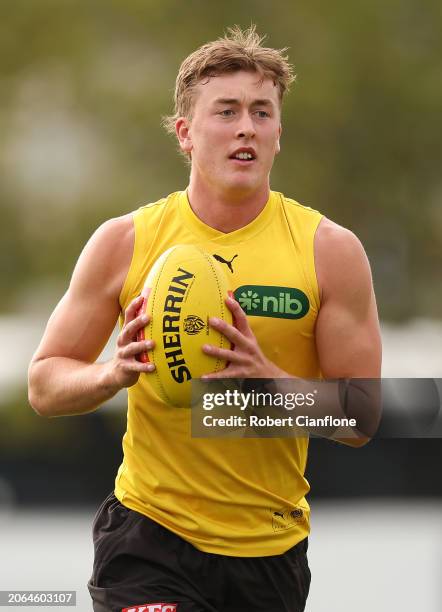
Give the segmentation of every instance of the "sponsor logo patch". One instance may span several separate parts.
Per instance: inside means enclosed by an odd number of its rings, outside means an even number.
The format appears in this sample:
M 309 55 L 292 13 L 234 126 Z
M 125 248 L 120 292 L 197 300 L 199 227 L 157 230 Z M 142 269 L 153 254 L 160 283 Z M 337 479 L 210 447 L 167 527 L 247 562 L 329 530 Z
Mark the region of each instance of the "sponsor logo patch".
M 243 285 L 234 291 L 235 298 L 239 303 L 244 311 L 249 316 L 256 316 L 291 319 L 298 319 L 303 317 L 308 313 L 310 306 L 308 297 L 304 292 L 296 288 L 273 286 Z
M 175 612 L 178 608 L 178 604 L 162 603 L 149 603 L 147 604 L 139 605 L 126 608 L 122 609 L 122 612 Z

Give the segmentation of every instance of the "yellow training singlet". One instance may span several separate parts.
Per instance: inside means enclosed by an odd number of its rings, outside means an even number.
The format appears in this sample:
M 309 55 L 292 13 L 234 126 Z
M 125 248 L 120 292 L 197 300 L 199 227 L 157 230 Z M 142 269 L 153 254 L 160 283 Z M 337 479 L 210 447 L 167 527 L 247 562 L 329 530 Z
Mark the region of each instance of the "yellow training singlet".
M 124 458 L 116 478 L 115 495 L 124 505 L 149 517 L 203 551 L 230 556 L 264 556 L 282 554 L 309 534 L 309 507 L 305 498 L 310 486 L 304 477 L 308 445 L 308 438 L 192 438 L 190 432 L 190 409 L 172 408 L 160 400 L 151 389 L 145 373 L 136 384 L 128 389 L 128 423 L 123 440 Z M 155 203 L 144 206 L 134 213 L 135 235 L 134 254 L 120 298 L 122 311 L 140 293 L 147 275 L 155 260 L 168 248 L 177 244 L 196 244 L 218 258 L 232 282 L 236 297 L 246 311 L 249 323 L 265 355 L 278 366 L 290 374 L 307 378 L 321 378 L 313 331 L 320 303 L 315 271 L 313 245 L 315 232 L 321 219 L 321 214 L 273 191 L 261 213 L 247 226 L 226 234 L 204 224 L 191 209 L 185 192 L 177 192 Z

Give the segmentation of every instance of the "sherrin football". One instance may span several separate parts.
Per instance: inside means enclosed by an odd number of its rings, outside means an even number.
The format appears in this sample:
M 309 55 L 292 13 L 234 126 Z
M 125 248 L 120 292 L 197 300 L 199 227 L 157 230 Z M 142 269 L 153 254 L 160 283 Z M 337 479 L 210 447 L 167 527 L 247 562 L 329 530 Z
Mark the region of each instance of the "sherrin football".
M 226 362 L 204 353 L 201 347 L 207 343 L 222 348 L 230 348 L 230 343 L 224 336 L 209 326 L 208 319 L 213 316 L 232 324 L 232 316 L 224 301 L 229 293 L 228 279 L 218 261 L 195 245 L 177 245 L 164 252 L 156 261 L 146 279 L 142 293 L 145 298 L 150 288 L 149 298 L 144 300 L 141 310 L 151 315 L 150 323 L 139 334 L 138 339 L 154 339 L 155 348 L 147 354 L 142 354 L 141 360 L 146 362 L 150 360 L 156 367 L 153 373 L 148 374 L 147 378 L 159 397 L 169 404 L 176 406 L 191 406 L 191 380 L 208 373 L 218 371 L 226 367 Z

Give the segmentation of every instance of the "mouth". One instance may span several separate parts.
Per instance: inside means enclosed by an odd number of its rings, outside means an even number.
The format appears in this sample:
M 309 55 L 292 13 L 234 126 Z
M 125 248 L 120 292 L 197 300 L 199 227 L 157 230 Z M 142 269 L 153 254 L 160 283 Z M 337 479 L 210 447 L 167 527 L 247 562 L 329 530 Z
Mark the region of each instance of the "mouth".
M 255 151 L 251 148 L 242 148 L 235 151 L 229 158 L 231 160 L 241 165 L 249 165 L 253 163 L 256 159 L 256 155 Z

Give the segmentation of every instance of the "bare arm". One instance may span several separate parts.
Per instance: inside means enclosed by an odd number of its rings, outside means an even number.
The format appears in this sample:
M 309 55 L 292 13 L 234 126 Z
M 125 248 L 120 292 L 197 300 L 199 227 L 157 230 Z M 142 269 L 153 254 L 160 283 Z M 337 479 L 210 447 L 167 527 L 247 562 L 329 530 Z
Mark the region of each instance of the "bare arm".
M 316 325 L 316 341 L 323 378 L 375 378 L 380 376 L 381 368 L 381 343 L 378 316 L 369 263 L 360 241 L 349 231 L 324 218 L 318 228 L 315 240 L 315 257 L 317 274 L 321 298 L 321 305 Z
M 315 262 L 320 293 L 321 305 L 316 324 L 316 341 L 321 370 L 325 379 L 352 379 L 347 394 L 347 401 L 343 404 L 341 395 L 333 401 L 334 406 L 344 408 L 343 416 L 356 418 L 359 428 L 351 438 L 345 430 L 344 437 L 339 437 L 339 429 L 333 435 L 333 439 L 355 447 L 366 443 L 376 430 L 380 415 L 380 390 L 376 380 L 364 381 L 353 379 L 376 379 L 380 377 L 382 354 L 380 330 L 370 267 L 366 254 L 360 242 L 353 233 L 324 218 L 318 228 L 315 239 Z
M 32 359 L 29 369 L 29 401 L 36 412 L 43 416 L 54 416 L 80 414 L 92 411 L 122 388 L 130 386 L 136 382 L 141 371 L 149 371 L 149 365 L 138 362 L 135 357 L 140 352 L 148 348 L 145 342 L 135 342 L 137 332 L 147 321 L 135 316 L 141 300 L 132 302 L 125 314 L 125 324 L 119 336 L 114 357 L 106 363 L 95 363 L 113 330 L 120 313 L 119 297 L 132 257 L 134 238 L 133 222 L 130 215 L 105 222 L 94 234 L 85 247 L 77 263 L 68 289 L 51 316 L 40 344 Z

